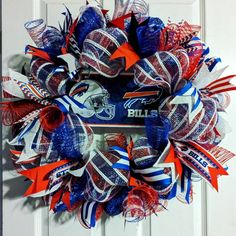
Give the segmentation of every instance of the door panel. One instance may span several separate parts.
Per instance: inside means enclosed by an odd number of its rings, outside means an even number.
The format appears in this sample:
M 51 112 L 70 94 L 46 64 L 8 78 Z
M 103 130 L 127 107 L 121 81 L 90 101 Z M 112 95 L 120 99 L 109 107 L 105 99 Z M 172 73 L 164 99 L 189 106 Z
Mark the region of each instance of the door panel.
M 24 193 L 24 189 L 16 183 L 19 179 L 14 171 L 6 151 L 3 151 L 2 156 L 3 158 L 2 162 L 3 170 L 3 200 L 4 198 L 3 207 L 3 235 L 15 236 L 19 234 L 19 228 L 21 231 L 22 235 L 34 235 L 34 215 L 32 212 L 31 205 L 25 206 L 25 199 L 19 196 Z M 15 54 L 23 54 L 25 45 L 30 42 L 30 38 L 24 31 L 23 23 L 32 18 L 32 0 L 26 0 L 21 1 L 13 0 L 15 1 L 2 0 L 2 17 L 3 21 L 2 28 L 2 74 L 7 76 L 8 60 Z M 3 128 L 3 150 L 5 149 L 5 142 L 8 131 L 6 128 Z M 23 2 L 25 6 L 25 12 L 23 13 L 22 3 Z M 21 9 L 20 11 L 16 9 Z
M 24 0 L 20 1 L 14 0 L 2 0 L 2 17 L 3 21 L 2 28 L 2 56 L 3 54 L 2 61 L 2 74 L 5 75 L 7 74 L 8 62 L 10 57 L 16 54 L 24 54 L 24 46 L 32 42 L 30 38 L 26 32 L 24 28 L 24 23 L 29 20 L 33 18 L 33 5 L 31 0 Z
M 60 216 L 60 218 L 52 213 L 49 213 L 49 228 L 48 235 L 51 236 L 57 235 L 61 236 L 66 235 L 75 236 L 80 235 L 87 236 L 91 236 L 92 234 L 92 232 L 88 230 L 83 228 L 79 223 L 76 217 L 75 213 L 70 213 L 72 214 L 66 213 L 65 214 Z M 45 210 L 48 211 L 48 209 Z
M 221 56 L 223 65 L 229 65 L 224 75 L 235 74 L 236 70 L 235 63 L 236 65 L 236 49 L 235 45 L 236 29 L 235 25 L 236 17 L 236 2 L 233 0 L 225 0 L 224 2 L 209 0 L 206 3 L 206 8 L 207 12 L 206 17 L 206 40 L 212 49 L 212 55 Z M 219 179 L 219 191 L 218 193 L 209 187 L 207 190 L 207 228 L 208 236 L 218 236 L 225 235 L 232 236 L 236 235 L 236 205 L 235 201 L 236 197 L 235 185 L 236 181 L 236 163 L 234 158 L 228 163 L 229 169 L 228 168 L 229 176 L 223 177 Z M 236 131 L 236 92 L 231 92 L 231 103 L 227 111 L 226 118 L 230 125 L 232 130 L 226 137 L 221 145 L 235 153 L 236 153 L 235 137 Z M 233 81 L 234 85 L 235 81 Z
M 81 6 L 84 6 L 84 0 L 72 1 L 68 1 L 68 3 L 64 1 L 53 1 L 47 0 L 46 3 L 46 11 L 47 21 L 49 25 L 58 26 L 58 22 L 63 22 L 64 18 L 64 15 L 60 14 L 65 11 L 65 8 L 63 4 L 64 3 L 68 8 L 71 12 L 74 19 L 79 15 L 79 13 Z
M 149 1 L 150 3 L 150 15 L 153 16 L 157 16 L 164 20 L 166 22 L 169 17 L 171 21 L 175 22 L 179 22 L 183 19 L 193 23 L 199 23 L 199 15 L 198 17 L 199 12 L 198 9 L 199 5 L 199 1 L 185 1 L 178 0 L 170 2 L 168 0 L 167 2 L 163 1 Z

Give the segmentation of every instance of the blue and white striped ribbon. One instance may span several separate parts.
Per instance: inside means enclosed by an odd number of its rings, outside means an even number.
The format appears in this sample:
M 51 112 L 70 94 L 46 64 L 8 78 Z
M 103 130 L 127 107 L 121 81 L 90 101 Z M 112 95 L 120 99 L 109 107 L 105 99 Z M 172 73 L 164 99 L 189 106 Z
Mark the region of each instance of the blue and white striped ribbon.
M 180 179 L 174 183 L 171 190 L 166 194 L 159 194 L 159 196 L 162 200 L 163 199 L 169 200 L 175 198 L 176 196 L 179 200 L 184 201 L 189 204 L 191 203 L 191 182 L 192 182 L 191 178 L 192 172 L 189 168 L 185 167 L 184 166 L 184 171 L 182 176 L 181 179 Z
M 74 70 L 76 71 L 73 71 L 69 73 L 68 74 L 71 81 L 74 81 L 75 80 L 79 70 Z
M 63 66 L 57 68 L 53 71 L 56 73 L 66 73 L 66 71 L 68 75 L 70 80 L 72 81 L 76 80 L 76 77 L 79 71 L 79 69 L 77 69 L 71 72 L 67 72 L 67 69 Z
M 151 168 L 141 169 L 132 169 L 134 173 L 141 175 L 144 180 L 149 183 L 153 185 L 162 185 L 166 187 L 172 183 L 172 177 L 164 173 L 165 168 L 161 167 L 149 167 Z
M 68 96 L 69 95 L 65 95 L 61 97 L 55 99 L 54 102 L 62 111 L 63 113 L 67 114 L 71 110 L 75 113 L 77 114 L 79 112 L 78 109 L 78 108 L 82 109 L 87 108 L 82 104 L 80 103 L 72 97 Z
M 120 154 L 120 160 L 116 162 L 116 163 L 111 166 L 116 169 L 121 169 L 129 171 L 130 169 L 130 164 L 127 151 L 124 149 L 117 146 L 115 146 L 111 148 L 113 150 Z
M 75 56 L 70 53 L 66 53 L 68 54 L 64 54 L 57 57 L 60 58 L 66 62 L 68 70 L 68 75 L 71 81 L 76 80 L 76 76 L 77 76 L 79 70 L 78 61 L 75 57 Z M 56 69 L 56 71 L 62 72 L 62 68 L 63 69 L 65 73 L 66 71 L 67 70 L 63 67 Z
M 221 58 L 207 58 L 205 61 L 206 65 L 207 65 L 210 72 L 213 71 L 213 70 L 220 61 L 221 63 Z
M 191 180 L 192 170 L 188 168 L 185 165 L 184 167 L 183 174 L 181 180 L 181 195 L 185 196 L 184 197 L 184 198 L 189 205 L 191 200 L 191 198 L 190 200 L 191 186 Z
M 175 97 L 171 102 L 171 104 L 188 104 L 189 112 L 189 121 L 191 122 L 202 109 L 203 107 L 199 93 L 195 87 L 193 87 L 192 83 L 189 82 L 180 90 L 176 93 L 175 94 L 174 93 Z
M 84 226 L 88 228 L 95 227 L 96 223 L 96 212 L 99 205 L 99 203 L 94 201 L 92 202 L 87 201 L 83 203 L 81 207 L 80 218 L 82 222 L 81 222 Z
M 34 142 L 35 138 L 38 134 L 40 131 L 40 123 L 39 119 L 35 119 L 31 122 L 21 130 L 21 132 L 12 140 L 7 142 L 11 145 L 17 146 L 20 145 L 20 146 L 23 145 L 23 142 L 22 142 L 24 139 L 24 147 L 19 158 L 16 163 L 24 162 L 25 161 L 31 159 L 36 156 L 38 155 L 34 150 Z

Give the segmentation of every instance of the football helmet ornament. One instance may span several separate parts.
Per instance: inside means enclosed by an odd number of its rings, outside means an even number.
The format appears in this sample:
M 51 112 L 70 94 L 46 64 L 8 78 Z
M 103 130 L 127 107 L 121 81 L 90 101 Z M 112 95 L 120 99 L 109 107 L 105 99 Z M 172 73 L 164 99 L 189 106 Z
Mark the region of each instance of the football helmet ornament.
M 84 106 L 84 108 L 78 107 L 76 109 L 76 113 L 80 115 L 83 118 L 90 118 L 94 116 L 99 119 L 102 120 L 112 120 L 115 116 L 115 105 L 109 104 L 108 98 L 109 100 L 110 95 L 107 90 L 102 87 L 98 82 L 91 80 L 83 80 L 72 87 L 70 91 L 70 96 L 80 103 Z

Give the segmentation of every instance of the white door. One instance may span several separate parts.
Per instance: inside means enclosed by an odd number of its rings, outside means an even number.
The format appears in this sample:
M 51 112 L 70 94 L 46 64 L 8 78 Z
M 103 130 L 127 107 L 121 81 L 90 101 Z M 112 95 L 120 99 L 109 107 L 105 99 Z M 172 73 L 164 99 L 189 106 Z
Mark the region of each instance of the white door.
M 77 235 L 86 236 L 154 236 L 162 235 L 167 236 L 232 236 L 236 235 L 236 191 L 235 187 L 236 179 L 236 173 L 233 173 L 236 166 L 231 160 L 229 172 L 231 176 L 220 179 L 220 188 L 221 193 L 218 194 L 203 183 L 195 183 L 193 204 L 189 205 L 184 205 L 176 200 L 172 201 L 168 204 L 167 211 L 162 212 L 157 216 L 153 216 L 137 224 L 126 224 L 124 227 L 124 221 L 122 217 L 118 217 L 105 219 L 98 223 L 97 227 L 91 231 L 83 229 L 81 225 L 77 221 L 74 214 L 66 214 L 58 218 L 48 213 L 48 208 L 37 206 L 37 202 L 28 201 L 21 197 L 25 189 L 16 173 L 12 169 L 11 163 L 7 157 L 7 153 L 4 152 L 3 167 L 4 170 L 3 175 L 4 180 L 3 185 L 3 236 L 16 236 L 20 235 L 29 236 L 62 236 L 66 235 L 73 236 Z M 149 0 L 150 6 L 150 15 L 159 17 L 166 21 L 169 17 L 174 21 L 179 21 L 185 19 L 195 24 L 201 24 L 203 27 L 202 35 L 210 46 L 229 64 L 233 65 L 236 61 L 235 57 L 236 53 L 235 41 L 236 33 L 235 24 L 231 23 L 236 21 L 236 4 L 234 0 L 227 0 L 223 1 L 213 0 Z M 67 6 L 75 16 L 81 6 L 85 4 L 85 0 L 2 0 L 3 26 L 3 75 L 7 75 L 8 59 L 16 54 L 23 54 L 25 45 L 33 43 L 25 30 L 23 25 L 28 20 L 36 18 L 44 18 L 48 24 L 57 26 L 60 14 L 64 9 L 62 3 L 66 4 Z M 236 95 L 229 109 L 231 116 L 229 119 L 233 126 L 233 132 L 225 139 L 224 146 L 235 152 L 236 148 L 234 134 L 236 134 Z M 103 0 L 104 9 L 113 9 L 113 0 Z M 234 70 L 236 74 L 235 66 Z

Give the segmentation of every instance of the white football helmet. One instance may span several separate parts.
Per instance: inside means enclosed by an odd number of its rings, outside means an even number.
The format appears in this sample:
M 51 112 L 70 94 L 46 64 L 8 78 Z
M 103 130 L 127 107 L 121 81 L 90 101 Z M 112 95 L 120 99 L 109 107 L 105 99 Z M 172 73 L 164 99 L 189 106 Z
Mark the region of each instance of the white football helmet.
M 110 96 L 107 90 L 102 87 L 99 83 L 93 80 L 83 80 L 73 86 L 70 91 L 69 96 L 73 97 L 75 100 L 84 106 L 84 108 L 82 107 L 76 106 L 76 109 L 73 111 L 82 117 L 87 118 L 94 116 L 101 120 L 111 120 L 114 118 L 115 114 L 115 105 L 110 104 L 108 103 L 108 99 Z

